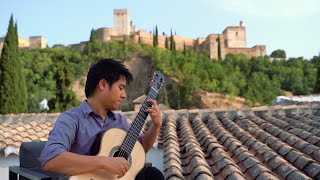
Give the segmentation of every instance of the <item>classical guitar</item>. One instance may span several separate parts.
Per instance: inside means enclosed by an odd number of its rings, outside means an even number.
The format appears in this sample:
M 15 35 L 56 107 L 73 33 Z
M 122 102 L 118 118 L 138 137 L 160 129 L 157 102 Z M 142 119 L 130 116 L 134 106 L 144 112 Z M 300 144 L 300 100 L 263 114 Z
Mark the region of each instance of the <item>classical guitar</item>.
M 97 156 L 118 157 L 122 157 L 128 160 L 130 167 L 129 171 L 125 175 L 119 179 L 124 180 L 133 180 L 140 170 L 144 167 L 146 154 L 143 147 L 139 141 L 137 140 L 144 124 L 148 115 L 145 111 L 147 108 L 151 107 L 151 103 L 147 102 L 148 99 L 152 99 L 155 100 L 159 92 L 164 81 L 164 75 L 157 70 L 149 80 L 151 86 L 146 98 L 130 128 L 128 132 L 122 130 L 117 128 L 113 128 L 105 132 L 101 140 L 100 150 Z M 116 175 L 112 174 L 105 170 L 101 169 L 93 172 L 78 175 L 70 177 L 70 180 L 101 180 L 118 179 L 117 177 Z

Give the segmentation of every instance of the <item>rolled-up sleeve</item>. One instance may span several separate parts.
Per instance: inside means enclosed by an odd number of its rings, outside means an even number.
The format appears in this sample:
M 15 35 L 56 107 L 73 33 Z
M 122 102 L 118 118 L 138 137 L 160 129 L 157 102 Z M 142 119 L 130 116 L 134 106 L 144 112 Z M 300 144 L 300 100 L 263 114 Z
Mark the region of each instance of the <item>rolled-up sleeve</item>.
M 43 168 L 46 162 L 65 151 L 69 151 L 71 147 L 75 140 L 77 127 L 77 122 L 75 118 L 72 114 L 68 113 L 64 112 L 66 113 L 61 114 L 57 120 L 54 126 L 49 135 L 49 137 L 44 149 L 43 150 L 41 154 L 39 159 Z

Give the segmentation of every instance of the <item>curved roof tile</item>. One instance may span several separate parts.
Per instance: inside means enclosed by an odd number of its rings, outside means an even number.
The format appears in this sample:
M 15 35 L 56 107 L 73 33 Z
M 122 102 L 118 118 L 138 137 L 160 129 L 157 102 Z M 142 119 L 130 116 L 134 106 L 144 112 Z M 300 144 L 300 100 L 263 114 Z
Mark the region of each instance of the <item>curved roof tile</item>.
M 157 147 L 163 151 L 163 162 L 165 179 L 282 179 L 315 179 L 320 178 L 320 107 L 313 105 L 295 105 L 291 106 L 280 106 L 238 109 L 170 110 L 163 112 L 163 123 L 157 141 Z M 50 114 L 18 114 L 0 115 L 0 148 L 6 157 L 11 153 L 18 154 L 19 147 L 22 142 L 37 141 L 46 141 L 49 133 L 60 113 Z M 124 112 L 122 114 L 132 121 L 135 116 L 135 112 Z M 152 122 L 148 121 L 143 127 L 143 132 L 147 131 Z

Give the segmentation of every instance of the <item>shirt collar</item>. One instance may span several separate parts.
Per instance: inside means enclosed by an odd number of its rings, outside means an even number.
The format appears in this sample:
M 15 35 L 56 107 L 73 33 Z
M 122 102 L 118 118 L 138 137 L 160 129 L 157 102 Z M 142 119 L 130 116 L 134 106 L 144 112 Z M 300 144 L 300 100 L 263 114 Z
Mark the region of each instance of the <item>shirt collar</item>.
M 94 112 L 87 102 L 87 100 L 84 100 L 80 106 L 80 107 L 87 118 L 89 116 L 91 112 L 92 113 Z M 111 110 L 108 110 L 107 115 L 110 119 L 115 120 L 116 120 L 115 115 Z

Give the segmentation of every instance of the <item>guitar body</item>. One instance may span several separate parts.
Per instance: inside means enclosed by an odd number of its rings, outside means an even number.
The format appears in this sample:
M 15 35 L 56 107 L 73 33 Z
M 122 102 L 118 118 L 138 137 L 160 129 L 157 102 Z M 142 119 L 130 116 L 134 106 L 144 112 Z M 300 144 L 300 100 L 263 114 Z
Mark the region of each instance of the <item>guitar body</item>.
M 103 137 L 101 141 L 100 150 L 97 156 L 102 156 L 113 157 L 113 154 L 116 152 L 123 142 L 127 134 L 127 132 L 126 132 L 121 129 L 115 128 L 114 128 L 107 130 Z M 129 158 L 128 159 L 130 167 L 129 171 L 122 178 L 118 178 L 121 180 L 133 180 L 142 168 L 144 167 L 146 155 L 145 151 L 143 147 L 139 141 L 136 141 L 133 149 Z M 70 177 L 70 180 L 109 180 L 118 179 L 116 175 L 114 175 L 103 169 L 92 172 L 85 174 L 78 175 Z

